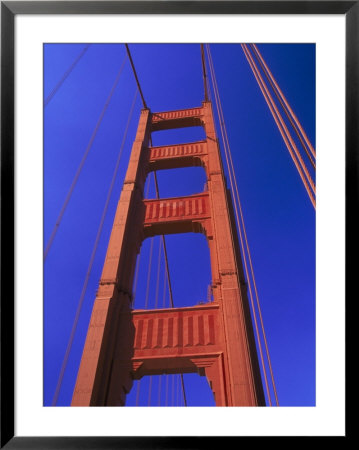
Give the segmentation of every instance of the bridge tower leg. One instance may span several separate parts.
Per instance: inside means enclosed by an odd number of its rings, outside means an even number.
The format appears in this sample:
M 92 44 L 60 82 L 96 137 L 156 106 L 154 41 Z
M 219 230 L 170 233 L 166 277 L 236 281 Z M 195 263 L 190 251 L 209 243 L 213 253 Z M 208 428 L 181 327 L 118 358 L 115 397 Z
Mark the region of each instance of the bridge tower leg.
M 146 109 L 142 110 L 129 164 L 115 217 L 102 274 L 91 317 L 72 401 L 73 406 L 125 405 L 126 394 L 130 391 L 133 381 L 145 375 L 195 372 L 208 377 L 217 406 L 261 406 L 265 403 L 248 302 L 231 199 L 226 183 L 215 128 L 211 102 L 206 101 L 199 108 L 153 113 Z M 205 234 L 210 252 L 214 301 L 203 305 L 183 308 L 148 310 L 131 310 L 133 276 L 137 257 L 143 240 L 150 236 L 183 232 L 200 232 Z M 142 195 L 146 178 L 150 171 L 199 165 L 203 167 L 207 176 L 207 190 L 196 195 L 167 199 L 145 200 Z M 203 126 L 206 134 L 205 140 L 188 144 L 157 147 L 149 147 L 149 133 L 166 129 L 194 126 Z

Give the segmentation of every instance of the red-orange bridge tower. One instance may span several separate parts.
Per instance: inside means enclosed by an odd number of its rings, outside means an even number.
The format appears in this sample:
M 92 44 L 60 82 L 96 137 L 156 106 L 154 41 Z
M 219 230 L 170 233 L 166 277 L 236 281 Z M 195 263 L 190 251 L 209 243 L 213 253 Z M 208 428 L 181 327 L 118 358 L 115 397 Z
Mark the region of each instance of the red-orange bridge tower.
M 146 375 L 152 375 L 196 372 L 208 378 L 217 406 L 261 406 L 265 403 L 250 314 L 230 194 L 227 189 L 215 129 L 211 102 L 205 100 L 201 107 L 153 114 L 148 108 L 142 110 L 121 195 L 115 217 L 102 274 L 92 313 L 72 401 L 72 406 L 123 406 L 134 381 Z M 132 289 L 137 256 L 144 239 L 151 236 L 185 232 L 200 232 L 206 236 L 210 252 L 212 276 L 213 302 L 191 307 L 148 310 L 132 310 Z M 201 165 L 207 175 L 207 190 L 195 195 L 163 199 L 145 200 L 143 195 L 146 178 L 151 171 Z M 187 144 L 150 147 L 151 132 L 199 125 L 205 128 L 206 140 Z

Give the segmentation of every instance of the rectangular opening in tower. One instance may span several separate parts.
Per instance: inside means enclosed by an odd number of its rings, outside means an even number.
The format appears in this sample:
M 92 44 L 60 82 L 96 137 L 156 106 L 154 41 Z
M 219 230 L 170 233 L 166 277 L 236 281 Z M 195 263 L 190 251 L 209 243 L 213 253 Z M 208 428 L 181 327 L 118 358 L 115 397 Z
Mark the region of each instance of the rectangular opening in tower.
M 161 199 L 187 196 L 200 193 L 207 190 L 206 182 L 207 182 L 205 170 L 201 167 L 187 167 L 183 168 L 179 168 L 166 170 L 160 170 L 156 171 L 156 175 L 158 183 L 159 193 Z M 154 181 L 151 174 L 147 177 L 145 191 L 149 199 L 153 199 L 157 198 Z M 201 164 L 199 160 L 197 164 Z
M 179 373 L 173 374 L 165 374 L 159 375 L 144 376 L 139 380 L 135 381 L 131 390 L 126 399 L 126 406 L 135 407 L 135 406 L 146 407 L 182 407 L 186 406 L 193 407 L 199 406 L 206 407 L 215 406 L 214 396 L 207 378 L 196 373 L 188 373 L 181 376 Z
M 200 233 L 181 233 L 183 234 L 165 235 L 165 242 L 168 263 L 168 272 L 167 270 L 162 236 L 157 236 L 144 240 L 138 257 L 133 289 L 134 297 L 133 308 L 138 309 L 156 309 L 172 307 L 171 296 L 173 300 L 173 306 L 178 307 L 192 306 L 212 301 L 211 288 L 211 276 L 210 255 L 206 237 Z M 168 280 L 168 274 L 170 279 L 171 289 Z
M 198 141 L 205 140 L 206 136 L 204 128 L 201 126 L 192 126 L 190 127 L 171 129 L 156 131 L 152 133 L 152 144 L 155 146 L 165 145 L 172 144 L 178 144 Z

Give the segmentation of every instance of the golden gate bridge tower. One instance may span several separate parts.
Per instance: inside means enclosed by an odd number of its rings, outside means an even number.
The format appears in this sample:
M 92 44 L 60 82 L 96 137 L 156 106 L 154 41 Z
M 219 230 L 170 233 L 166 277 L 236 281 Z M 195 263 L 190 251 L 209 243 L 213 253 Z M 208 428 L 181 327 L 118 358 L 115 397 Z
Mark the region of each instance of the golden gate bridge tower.
M 210 100 L 204 49 L 201 44 L 204 90 L 204 102 L 191 108 L 158 112 L 151 111 L 146 104 L 128 46 L 125 44 L 128 56 L 143 104 L 119 201 L 117 207 L 103 267 L 87 333 L 72 399 L 72 406 L 123 406 L 135 380 L 139 383 L 143 377 L 150 376 L 150 387 L 152 376 L 167 374 L 180 374 L 185 407 L 187 405 L 182 374 L 196 373 L 207 378 L 217 406 L 265 406 L 266 402 L 261 377 L 262 369 L 269 405 L 272 406 L 253 299 L 252 284 L 255 294 L 276 404 L 279 405 L 272 370 L 238 191 L 211 54 L 207 44 L 208 61 L 229 176 L 231 191 L 227 186 L 219 143 L 216 133 L 213 108 Z M 200 303 L 194 306 L 174 307 L 168 267 L 165 234 L 201 233 L 205 236 L 209 250 L 211 273 L 211 295 L 207 303 Z M 280 103 L 315 172 L 315 151 L 303 129 L 255 44 L 240 44 L 312 204 L 315 210 L 315 184 L 293 137 L 279 109 Z M 161 235 L 172 307 L 154 308 L 134 309 L 139 254 L 144 240 Z M 160 199 L 156 175 L 157 170 L 182 168 L 194 166 L 202 167 L 207 178 L 204 190 L 195 194 Z M 205 139 L 188 143 L 154 146 L 151 135 L 165 130 L 203 126 Z M 53 402 L 56 403 L 73 338 L 83 297 L 82 295 L 62 367 Z M 157 197 L 150 200 L 144 192 L 146 181 L 153 172 Z M 77 173 L 45 252 L 46 256 L 79 173 Z M 257 344 L 260 357 L 261 369 L 257 355 Z M 272 96 L 269 86 L 275 94 L 276 100 Z
M 152 113 L 147 107 L 142 109 L 126 175 L 116 213 L 85 343 L 71 406 L 123 406 L 134 381 L 147 375 L 197 373 L 208 378 L 217 406 L 263 406 L 265 402 L 240 253 L 231 198 L 226 184 L 215 127 L 212 107 L 205 88 L 205 101 L 196 108 Z M 210 252 L 213 302 L 187 307 L 144 310 L 132 309 L 132 289 L 136 262 L 143 240 L 152 236 L 187 232 L 203 233 L 206 237 Z M 194 195 L 172 198 L 143 199 L 146 177 L 153 171 L 185 167 L 202 166 L 207 174 L 206 190 Z M 202 125 L 207 139 L 197 142 L 156 147 L 151 146 L 151 133 L 169 129 Z

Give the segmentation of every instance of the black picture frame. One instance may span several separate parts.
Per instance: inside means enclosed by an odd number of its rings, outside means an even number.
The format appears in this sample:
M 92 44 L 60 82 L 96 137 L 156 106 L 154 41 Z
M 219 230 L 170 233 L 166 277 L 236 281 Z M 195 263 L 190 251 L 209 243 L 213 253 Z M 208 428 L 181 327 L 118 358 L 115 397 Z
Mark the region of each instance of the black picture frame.
M 0 447 L 8 449 L 80 449 L 145 448 L 200 448 L 206 446 L 218 445 L 218 440 L 228 438 L 218 437 L 28 437 L 14 435 L 15 412 L 14 407 L 14 227 L 14 59 L 14 22 L 16 14 L 213 14 L 336 14 L 345 15 L 346 23 L 346 196 L 345 203 L 346 237 L 346 306 L 350 293 L 354 291 L 354 284 L 356 276 L 356 266 L 353 262 L 357 238 L 358 222 L 354 213 L 358 203 L 359 103 L 359 1 L 170 1 L 1 1 L 1 8 L 1 438 Z M 346 438 L 350 434 L 349 423 L 346 419 Z M 346 341 L 348 342 L 348 325 L 346 321 Z M 346 397 L 346 410 L 348 411 L 348 397 Z

